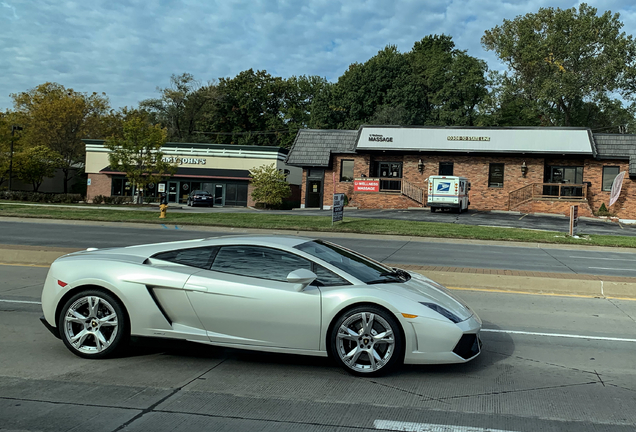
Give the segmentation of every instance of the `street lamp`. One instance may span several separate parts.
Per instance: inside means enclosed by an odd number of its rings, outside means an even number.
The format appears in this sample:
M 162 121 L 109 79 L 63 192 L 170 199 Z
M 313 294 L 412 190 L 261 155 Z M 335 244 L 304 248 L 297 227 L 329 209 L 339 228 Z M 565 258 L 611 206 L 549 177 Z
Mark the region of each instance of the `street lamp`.
M 8 189 L 10 192 L 12 189 L 12 163 L 13 159 L 14 139 L 14 134 L 17 129 L 19 131 L 24 129 L 20 126 L 16 125 L 12 125 L 11 128 L 11 132 L 10 153 L 9 178 L 9 182 Z

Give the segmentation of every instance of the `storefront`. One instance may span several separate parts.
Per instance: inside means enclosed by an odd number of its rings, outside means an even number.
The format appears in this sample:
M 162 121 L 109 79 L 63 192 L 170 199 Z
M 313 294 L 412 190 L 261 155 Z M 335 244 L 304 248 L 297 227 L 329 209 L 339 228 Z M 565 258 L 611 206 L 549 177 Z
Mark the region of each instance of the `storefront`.
M 185 204 L 190 193 L 196 190 L 207 190 L 214 198 L 214 206 L 233 206 L 242 207 L 255 205 L 251 199 L 250 170 L 261 166 L 273 164 L 287 174 L 287 180 L 298 195 L 303 171 L 299 168 L 287 166 L 285 162 L 288 151 L 277 147 L 224 145 L 189 143 L 167 143 L 162 149 L 165 160 L 177 166 L 176 173 L 169 178 L 156 184 L 150 183 L 142 193 L 145 198 L 157 198 L 162 191 L 167 192 L 169 202 Z M 86 140 L 86 171 L 88 175 L 87 201 L 98 195 L 109 196 L 133 196 L 133 186 L 123 173 L 109 167 L 108 152 L 103 140 Z
M 508 210 L 524 212 L 568 213 L 570 205 L 579 205 L 581 215 L 592 215 L 604 204 L 609 207 L 611 185 L 619 172 L 626 172 L 620 196 L 609 211 L 623 219 L 636 220 L 636 135 L 592 134 L 590 130 L 582 128 L 474 128 L 362 126 L 358 131 L 322 130 L 300 130 L 287 158 L 287 164 L 303 168 L 301 207 L 330 208 L 333 193 L 344 193 L 350 205 L 362 208 L 376 208 L 381 209 L 423 207 L 426 203 L 428 177 L 432 175 L 450 175 L 467 177 L 471 183 L 470 208 L 480 210 Z M 358 187 L 363 183 L 373 183 L 374 187 Z

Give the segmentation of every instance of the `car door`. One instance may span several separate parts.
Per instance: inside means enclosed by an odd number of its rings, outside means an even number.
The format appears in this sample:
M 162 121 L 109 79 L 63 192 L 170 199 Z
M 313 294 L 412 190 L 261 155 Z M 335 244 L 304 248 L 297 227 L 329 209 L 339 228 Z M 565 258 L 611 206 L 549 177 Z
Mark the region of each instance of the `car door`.
M 297 285 L 285 281 L 289 272 L 302 268 L 311 270 L 312 262 L 290 252 L 268 247 L 246 245 L 221 247 L 215 258 L 210 270 L 204 270 L 191 276 L 184 287 L 199 318 L 212 342 L 311 350 L 318 350 L 321 319 L 321 304 L 319 287 L 309 285 L 302 291 L 297 291 Z

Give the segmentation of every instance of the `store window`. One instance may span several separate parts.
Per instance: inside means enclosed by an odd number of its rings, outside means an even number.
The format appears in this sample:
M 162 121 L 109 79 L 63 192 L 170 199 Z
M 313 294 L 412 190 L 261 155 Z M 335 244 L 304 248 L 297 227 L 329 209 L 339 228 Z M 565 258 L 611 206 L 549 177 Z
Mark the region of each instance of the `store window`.
M 491 163 L 489 168 L 488 187 L 503 188 L 504 182 L 504 163 Z
M 620 168 L 617 166 L 603 166 L 602 183 L 602 191 L 611 191 L 612 185 L 615 178 L 620 172 Z
M 340 170 L 340 182 L 352 182 L 354 177 L 354 160 L 342 160 Z
M 439 167 L 438 175 L 449 176 L 453 176 L 454 164 L 453 162 L 440 162 Z
M 401 190 L 402 166 L 402 162 L 376 162 L 376 176 L 380 178 L 380 190 L 393 191 L 397 191 Z

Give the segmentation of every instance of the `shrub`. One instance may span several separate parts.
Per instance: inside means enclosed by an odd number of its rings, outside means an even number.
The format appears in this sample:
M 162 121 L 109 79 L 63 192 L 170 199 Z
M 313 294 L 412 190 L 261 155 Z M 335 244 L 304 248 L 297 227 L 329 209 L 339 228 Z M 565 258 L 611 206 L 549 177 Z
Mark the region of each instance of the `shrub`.
M 97 196 L 93 197 L 92 202 L 94 204 L 100 204 L 104 203 L 104 198 L 106 198 L 102 195 L 95 195 Z

